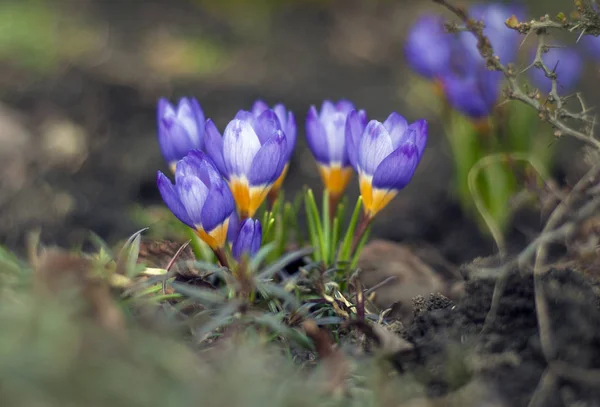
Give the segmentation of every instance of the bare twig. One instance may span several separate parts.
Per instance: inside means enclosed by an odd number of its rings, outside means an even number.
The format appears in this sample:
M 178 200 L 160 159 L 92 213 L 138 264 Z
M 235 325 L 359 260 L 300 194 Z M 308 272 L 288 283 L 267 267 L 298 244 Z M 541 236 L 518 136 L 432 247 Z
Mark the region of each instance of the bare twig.
M 472 33 L 477 39 L 477 46 L 489 69 L 502 72 L 506 78 L 507 86 L 505 93 L 508 99 L 521 101 L 537 110 L 540 119 L 549 123 L 556 129 L 555 136 L 569 135 L 599 150 L 600 150 L 600 142 L 593 135 L 595 119 L 588 115 L 588 110 L 583 106 L 581 112 L 573 112 L 564 107 L 568 97 L 561 97 L 558 93 L 558 82 L 554 66 L 552 69 L 545 64 L 542 58 L 549 48 L 544 39 L 548 29 L 558 29 L 579 30 L 587 34 L 600 35 L 600 17 L 590 12 L 591 6 L 581 6 L 581 13 L 587 18 L 581 22 L 554 22 L 547 15 L 539 21 L 533 21 L 526 23 L 518 22 L 514 16 L 507 21 L 507 26 L 520 32 L 526 34 L 533 32 L 538 35 L 539 42 L 533 66 L 542 70 L 552 83 L 552 87 L 546 101 L 540 101 L 540 96 L 538 92 L 528 93 L 521 88 L 517 81 L 518 74 L 511 65 L 503 65 L 495 54 L 490 41 L 483 32 L 484 25 L 480 22 L 472 19 L 464 8 L 456 6 L 445 0 L 431 0 L 443 6 L 459 17 L 464 25 L 464 29 Z M 585 123 L 579 129 L 571 126 L 563 119 L 573 119 Z M 450 29 L 460 30 L 462 28 L 449 24 Z M 581 4 L 586 2 L 581 0 Z

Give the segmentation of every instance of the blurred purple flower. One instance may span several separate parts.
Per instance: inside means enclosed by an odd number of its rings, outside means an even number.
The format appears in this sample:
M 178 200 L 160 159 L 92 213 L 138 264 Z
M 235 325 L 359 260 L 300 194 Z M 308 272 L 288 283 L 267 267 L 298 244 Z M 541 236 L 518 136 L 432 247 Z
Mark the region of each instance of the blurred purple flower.
M 469 8 L 469 13 L 471 17 L 479 21 L 483 21 L 484 25 L 483 33 L 487 36 L 494 50 L 494 54 L 498 56 L 501 62 L 504 64 L 515 62 L 519 46 L 520 34 L 515 30 L 508 28 L 505 23 L 507 19 L 514 15 L 521 21 L 525 18 L 524 8 L 518 4 L 507 5 L 496 3 L 480 4 L 474 5 Z M 463 32 L 459 34 L 459 39 L 463 44 L 468 54 L 468 58 L 473 62 L 478 61 L 484 62 L 477 47 L 477 40 L 473 34 L 469 32 Z
M 405 46 L 404 51 L 406 59 L 410 67 L 416 72 L 426 78 L 433 80 L 447 69 L 450 63 L 451 47 L 452 36 L 446 32 L 443 25 L 445 20 L 440 16 L 436 15 L 427 14 L 420 17 L 411 28 Z
M 232 121 L 227 125 L 222 138 L 213 122 L 209 119 L 206 123 L 206 134 L 205 147 L 207 154 L 213 161 L 221 173 L 227 178 L 240 214 L 242 218 L 252 217 L 284 170 L 288 151 L 286 137 L 275 112 L 271 110 L 265 110 L 256 118 L 252 112 L 240 110 Z
M 555 72 L 557 76 L 558 91 L 568 92 L 573 90 L 579 79 L 583 68 L 583 63 L 581 57 L 573 48 L 562 47 L 549 48 L 548 52 L 542 55 L 542 59 L 547 67 Z M 532 67 L 530 70 L 530 75 L 533 85 L 541 91 L 546 93 L 550 92 L 552 83 L 550 79 L 546 77 L 542 69 Z M 536 49 L 533 49 L 531 59 L 535 58 Z
M 352 168 L 346 143 L 347 119 L 352 115 L 350 130 L 361 134 L 367 122 L 367 116 L 364 110 L 357 111 L 352 103 L 346 100 L 341 100 L 334 104 L 330 100 L 325 100 L 322 105 L 320 113 L 316 110 L 315 106 L 311 106 L 306 119 L 306 134 L 308 145 L 317 162 L 322 180 L 327 190 L 334 196 L 340 196 L 346 188 L 352 175 Z
M 242 224 L 232 246 L 232 256 L 238 261 L 240 261 L 244 255 L 253 256 L 259 251 L 262 240 L 262 229 L 260 221 L 248 218 Z
M 235 208 L 232 195 L 226 183 L 211 162 L 202 151 L 193 150 L 181 160 L 177 162 L 175 173 L 175 185 L 161 172 L 157 172 L 157 184 L 162 197 L 166 205 L 179 220 L 196 231 L 199 237 L 213 249 L 217 249 L 223 247 L 226 241 L 229 219 Z
M 202 149 L 204 142 L 204 114 L 197 100 L 193 98 L 181 98 L 178 103 L 177 107 L 173 106 L 166 98 L 161 98 L 158 103 L 157 112 L 158 136 L 158 140 L 161 151 L 164 158 L 174 172 L 176 162 L 186 156 L 188 152 L 194 149 Z
M 490 115 L 499 98 L 500 90 L 500 85 L 503 79 L 503 73 L 496 71 L 491 71 L 484 67 L 480 67 L 479 70 L 460 75 L 453 73 L 446 74 L 442 79 L 444 90 L 449 104 L 456 110 L 469 117 L 476 119 L 485 117 Z
M 385 207 L 410 181 L 422 157 L 427 142 L 428 130 L 427 121 L 419 120 L 409 125 L 404 117 L 394 112 L 382 123 L 375 120 L 370 121 L 360 138 L 353 140 L 353 144 L 358 146 L 357 163 L 360 189 L 366 214 L 371 218 Z

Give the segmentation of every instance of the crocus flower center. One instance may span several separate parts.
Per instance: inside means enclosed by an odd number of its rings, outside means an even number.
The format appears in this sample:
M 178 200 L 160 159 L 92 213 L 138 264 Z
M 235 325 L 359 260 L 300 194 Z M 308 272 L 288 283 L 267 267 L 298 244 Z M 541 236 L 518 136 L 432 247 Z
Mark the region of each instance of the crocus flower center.
M 352 167 L 347 166 L 343 168 L 340 163 L 335 163 L 328 166 L 320 164 L 318 167 L 322 180 L 327 190 L 334 196 L 340 196 L 346 188 L 352 176 Z
M 199 227 L 196 229 L 196 233 L 200 238 L 202 240 L 209 245 L 212 250 L 216 250 L 225 246 L 227 236 L 227 232 L 229 223 L 229 218 L 208 233 L 203 228 Z
M 253 217 L 256 212 L 266 197 L 272 185 L 250 186 L 248 180 L 242 176 L 240 177 L 231 177 L 229 184 L 234 199 L 237 204 L 240 217 L 242 219 Z
M 369 217 L 373 217 L 385 207 L 389 204 L 392 199 L 397 195 L 398 191 L 385 189 L 375 188 L 372 187 L 372 177 L 362 173 L 359 176 L 359 185 L 361 194 L 363 201 L 363 205 L 365 209 L 365 214 Z

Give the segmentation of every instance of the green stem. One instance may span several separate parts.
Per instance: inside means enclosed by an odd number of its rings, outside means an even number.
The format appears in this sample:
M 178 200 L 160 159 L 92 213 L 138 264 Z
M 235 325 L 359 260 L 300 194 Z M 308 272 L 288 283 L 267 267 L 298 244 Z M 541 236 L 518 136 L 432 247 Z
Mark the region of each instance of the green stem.
M 353 256 L 354 256 L 363 236 L 367 230 L 371 223 L 374 217 L 366 215 L 363 211 L 360 222 L 359 222 L 354 234 L 352 243 L 351 248 L 351 252 Z
M 218 260 L 221 265 L 222 266 L 228 269 L 230 268 L 228 259 L 227 258 L 226 254 L 223 248 L 215 248 L 217 249 L 213 249 L 213 251 Z

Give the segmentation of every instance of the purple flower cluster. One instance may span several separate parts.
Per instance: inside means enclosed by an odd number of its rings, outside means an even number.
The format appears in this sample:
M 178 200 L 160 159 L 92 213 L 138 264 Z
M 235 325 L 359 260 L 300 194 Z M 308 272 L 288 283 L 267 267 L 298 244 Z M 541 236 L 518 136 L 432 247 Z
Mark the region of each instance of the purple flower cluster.
M 192 229 L 214 250 L 222 249 L 228 240 L 232 243 L 232 254 L 239 260 L 244 253 L 252 255 L 258 251 L 262 238 L 261 224 L 252 218 L 271 190 L 279 188 L 285 177 L 296 142 L 296 124 L 294 114 L 280 104 L 271 108 L 262 101 L 255 102 L 251 111 L 240 110 L 226 127 L 222 135 L 211 119 L 205 120 L 203 111 L 195 99 L 182 98 L 176 108 L 163 98 L 158 103 L 158 135 L 160 148 L 175 177 L 174 185 L 163 172 L 158 172 L 157 183 L 164 202 L 177 218 Z M 385 207 L 397 193 L 409 183 L 423 154 L 427 140 L 427 124 L 423 119 L 410 124 L 399 114 L 393 113 L 382 123 L 375 120 L 368 121 L 366 111 L 357 109 L 347 99 L 336 102 L 324 101 L 319 113 L 312 105 L 306 119 L 306 134 L 307 142 L 317 162 L 325 187 L 335 199 L 345 191 L 353 171 L 357 172 L 366 215 L 372 217 Z
M 472 118 L 482 118 L 488 116 L 498 101 L 502 77 L 501 73 L 490 71 L 479 53 L 475 36 L 471 32 L 447 33 L 443 25 L 444 19 L 440 16 L 427 14 L 419 18 L 410 30 L 405 47 L 405 55 L 408 63 L 413 70 L 428 79 L 438 81 L 441 85 L 448 102 L 458 111 Z M 495 53 L 504 64 L 514 61 L 518 47 L 519 34 L 505 26 L 504 22 L 514 14 L 522 14 L 520 8 L 510 7 L 498 4 L 488 4 L 471 6 L 469 13 L 472 17 L 484 22 L 484 34 L 489 38 Z

